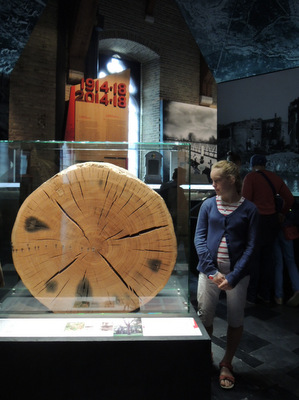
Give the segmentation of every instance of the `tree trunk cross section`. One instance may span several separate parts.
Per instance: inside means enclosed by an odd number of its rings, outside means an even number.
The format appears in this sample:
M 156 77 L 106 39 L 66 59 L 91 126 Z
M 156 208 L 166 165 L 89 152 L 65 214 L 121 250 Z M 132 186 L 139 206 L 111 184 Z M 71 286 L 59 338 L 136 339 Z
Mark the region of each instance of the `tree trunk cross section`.
M 12 248 L 14 265 L 23 282 L 33 296 L 53 312 L 72 312 L 83 307 L 85 312 L 112 311 L 119 312 L 134 311 L 157 295 L 167 283 L 176 261 L 177 248 L 172 219 L 162 198 L 145 184 L 126 170 L 108 163 L 87 162 L 80 164 L 76 164 L 60 172 L 44 183 L 26 198 L 19 211 L 12 232 Z

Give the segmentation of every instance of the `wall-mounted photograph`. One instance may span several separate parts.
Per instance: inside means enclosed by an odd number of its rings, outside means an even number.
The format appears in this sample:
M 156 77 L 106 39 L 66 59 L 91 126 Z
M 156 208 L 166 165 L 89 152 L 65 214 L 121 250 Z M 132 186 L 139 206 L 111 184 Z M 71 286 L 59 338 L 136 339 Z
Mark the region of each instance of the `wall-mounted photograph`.
M 267 168 L 279 174 L 284 180 L 294 194 L 298 194 L 299 176 L 299 95 L 298 86 L 293 83 L 299 80 L 299 68 L 294 69 L 223 83 L 218 85 L 218 159 L 225 159 L 228 151 L 240 154 L 242 159 L 242 168 L 246 174 L 249 170 L 249 161 L 251 156 L 256 153 L 265 155 L 267 159 Z
M 163 101 L 163 141 L 171 143 L 177 142 L 186 143 L 190 143 L 191 151 L 191 183 L 210 183 L 210 173 L 211 167 L 217 160 L 217 111 L 215 108 L 193 105 L 170 101 Z

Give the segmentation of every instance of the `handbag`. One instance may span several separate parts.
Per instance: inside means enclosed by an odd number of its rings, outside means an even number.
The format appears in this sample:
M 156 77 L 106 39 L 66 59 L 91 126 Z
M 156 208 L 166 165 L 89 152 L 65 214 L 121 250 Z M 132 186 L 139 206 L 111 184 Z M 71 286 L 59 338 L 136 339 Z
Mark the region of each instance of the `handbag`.
M 284 200 L 276 191 L 274 186 L 271 181 L 262 171 L 258 170 L 257 172 L 261 174 L 266 180 L 270 186 L 272 190 L 274 198 L 275 207 L 276 213 L 281 213 L 284 205 Z

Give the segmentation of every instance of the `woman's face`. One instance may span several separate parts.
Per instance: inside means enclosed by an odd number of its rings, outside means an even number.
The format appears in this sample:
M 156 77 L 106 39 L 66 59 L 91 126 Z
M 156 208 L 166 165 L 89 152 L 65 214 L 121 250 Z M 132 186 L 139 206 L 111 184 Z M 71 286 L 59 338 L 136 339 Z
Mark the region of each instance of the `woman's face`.
M 222 197 L 233 192 L 235 188 L 234 187 L 234 180 L 232 176 L 227 177 L 223 175 L 223 171 L 222 168 L 216 168 L 212 170 L 211 174 L 212 184 L 215 190 L 216 194 L 222 196 Z

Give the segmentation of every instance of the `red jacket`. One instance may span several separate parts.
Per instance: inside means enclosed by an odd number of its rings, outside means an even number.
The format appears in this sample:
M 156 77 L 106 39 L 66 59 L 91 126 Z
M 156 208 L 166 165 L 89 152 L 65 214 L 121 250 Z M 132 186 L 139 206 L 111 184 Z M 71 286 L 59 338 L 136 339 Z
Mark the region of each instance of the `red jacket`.
M 243 182 L 242 195 L 246 198 L 254 203 L 258 209 L 259 213 L 263 215 L 269 215 L 275 213 L 275 206 L 273 192 L 269 184 L 264 177 L 259 172 L 253 171 L 246 175 Z M 275 187 L 276 191 L 284 200 L 284 205 L 282 213 L 287 213 L 289 209 L 290 209 L 294 202 L 294 198 L 291 192 L 282 179 L 277 175 L 273 172 L 263 169 L 262 171 L 270 180 Z

